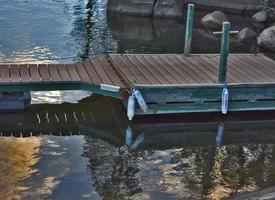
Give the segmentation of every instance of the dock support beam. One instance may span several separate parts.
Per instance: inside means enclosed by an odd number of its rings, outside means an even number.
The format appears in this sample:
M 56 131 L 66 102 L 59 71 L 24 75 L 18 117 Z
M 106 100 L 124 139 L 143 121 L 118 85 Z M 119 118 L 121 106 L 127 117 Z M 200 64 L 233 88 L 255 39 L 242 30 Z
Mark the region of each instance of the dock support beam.
M 220 60 L 219 77 L 218 79 L 219 83 L 225 83 L 226 81 L 227 70 L 227 66 L 229 50 L 229 42 L 230 26 L 230 22 L 223 22 L 222 37 L 221 45 Z
M 194 7 L 195 7 L 194 4 L 188 4 L 188 9 L 186 23 L 185 39 L 184 54 L 185 56 L 189 56 L 191 48 L 192 36 L 193 27 L 193 23 Z

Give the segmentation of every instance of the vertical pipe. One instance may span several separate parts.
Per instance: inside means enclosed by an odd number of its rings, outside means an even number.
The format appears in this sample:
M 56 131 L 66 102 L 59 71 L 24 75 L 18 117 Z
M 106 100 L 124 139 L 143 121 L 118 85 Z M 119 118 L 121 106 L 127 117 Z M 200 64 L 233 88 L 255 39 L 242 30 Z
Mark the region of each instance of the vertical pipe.
M 227 70 L 227 66 L 229 50 L 229 42 L 230 26 L 230 22 L 225 22 L 223 23 L 222 38 L 221 45 L 220 60 L 219 77 L 219 83 L 224 83 L 226 80 Z
M 194 6 L 195 8 L 194 4 L 188 4 L 188 9 L 186 23 L 185 40 L 184 54 L 185 56 L 189 56 L 191 47 L 192 36 L 193 24 Z

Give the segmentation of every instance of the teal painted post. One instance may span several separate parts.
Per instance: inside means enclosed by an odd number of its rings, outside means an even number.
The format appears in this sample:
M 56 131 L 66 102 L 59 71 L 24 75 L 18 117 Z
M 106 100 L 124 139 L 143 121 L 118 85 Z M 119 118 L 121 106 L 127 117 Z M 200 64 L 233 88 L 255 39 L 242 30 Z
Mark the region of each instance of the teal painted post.
M 188 4 L 188 9 L 186 23 L 185 40 L 184 55 L 187 56 L 190 54 L 191 44 L 192 39 L 193 23 L 194 7 L 195 7 L 194 4 Z
M 230 26 L 230 22 L 225 22 L 223 23 L 222 38 L 221 45 L 220 60 L 219 77 L 219 83 L 224 83 L 226 80 L 227 70 L 227 66 L 229 50 L 229 42 Z

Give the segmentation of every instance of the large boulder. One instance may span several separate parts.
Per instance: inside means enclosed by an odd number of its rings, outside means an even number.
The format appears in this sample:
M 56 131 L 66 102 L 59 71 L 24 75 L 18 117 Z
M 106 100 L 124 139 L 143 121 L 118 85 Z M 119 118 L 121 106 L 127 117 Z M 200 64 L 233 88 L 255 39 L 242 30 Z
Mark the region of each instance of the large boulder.
M 238 37 L 239 42 L 248 43 L 249 43 L 253 40 L 255 41 L 256 38 L 258 34 L 253 30 L 249 28 L 245 28 L 243 29 L 239 32 Z
M 267 12 L 265 10 L 261 10 L 263 11 L 260 11 L 256 13 L 252 16 L 252 20 L 255 22 L 259 23 L 263 23 L 267 21 Z
M 223 12 L 219 11 L 215 11 L 213 12 L 208 14 L 201 19 L 201 23 L 208 29 L 213 30 L 221 30 L 222 28 L 222 23 L 229 20 L 228 19 L 227 17 Z
M 155 3 L 155 1 L 153 0 L 108 0 L 107 11 L 109 12 L 123 14 L 139 16 L 152 16 Z
M 275 51 L 275 26 L 272 26 L 266 29 L 258 36 L 257 40 L 257 44 L 261 47 L 263 47 L 270 50 Z
M 154 8 L 154 12 L 153 13 L 154 17 L 169 17 L 171 18 L 182 17 L 183 0 L 158 0 Z

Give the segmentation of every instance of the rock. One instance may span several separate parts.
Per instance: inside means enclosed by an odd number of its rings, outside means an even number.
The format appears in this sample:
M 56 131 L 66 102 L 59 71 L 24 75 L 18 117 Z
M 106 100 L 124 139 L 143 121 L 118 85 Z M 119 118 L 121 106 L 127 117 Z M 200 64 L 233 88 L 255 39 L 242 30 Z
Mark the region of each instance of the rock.
M 222 28 L 222 23 L 226 21 L 228 21 L 228 19 L 227 17 L 223 12 L 219 11 L 215 11 L 213 12 L 208 14 L 201 19 L 201 23 L 207 28 L 211 30 L 221 30 Z
M 260 23 L 252 22 L 251 24 L 254 31 L 256 31 L 258 34 L 262 32 L 265 28 L 267 28 L 265 23 Z
M 266 29 L 258 36 L 257 40 L 257 44 L 261 47 L 274 51 L 275 51 L 275 26 L 272 26 Z
M 245 28 L 243 29 L 242 29 L 238 35 L 238 38 L 239 42 L 248 43 L 249 43 L 256 38 L 258 34 L 253 30 L 249 28 Z
M 108 0 L 107 9 L 108 12 L 123 14 L 139 16 L 152 16 L 155 3 L 155 1 L 153 0 Z
M 158 0 L 154 8 L 153 16 L 156 17 L 167 17 L 171 18 L 182 17 L 183 0 Z
M 260 11 L 256 13 L 252 16 L 252 20 L 255 22 L 260 23 L 266 22 L 267 20 L 267 12 L 265 10 L 261 10 L 263 11 Z
M 271 22 L 275 22 L 275 8 L 268 8 L 267 11 L 268 21 Z

